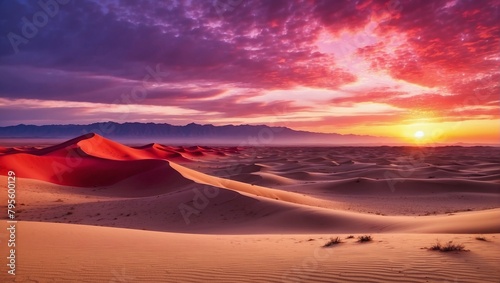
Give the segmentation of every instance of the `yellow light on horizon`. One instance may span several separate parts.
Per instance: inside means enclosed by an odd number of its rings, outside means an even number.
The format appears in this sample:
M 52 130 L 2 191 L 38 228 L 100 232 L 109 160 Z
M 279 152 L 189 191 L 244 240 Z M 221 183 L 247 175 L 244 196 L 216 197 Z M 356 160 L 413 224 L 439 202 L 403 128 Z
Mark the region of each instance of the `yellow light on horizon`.
M 419 130 L 415 132 L 414 135 L 415 138 L 420 139 L 424 137 L 425 135 L 425 133 L 423 131 Z

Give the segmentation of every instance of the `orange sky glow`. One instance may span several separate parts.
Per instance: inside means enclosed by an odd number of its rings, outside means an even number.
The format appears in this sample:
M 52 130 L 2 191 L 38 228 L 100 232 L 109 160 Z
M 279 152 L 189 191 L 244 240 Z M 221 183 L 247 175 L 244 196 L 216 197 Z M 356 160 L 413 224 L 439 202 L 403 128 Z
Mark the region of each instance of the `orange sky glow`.
M 482 1 L 298 1 L 292 1 L 244 1 L 222 11 L 210 4 L 193 1 L 177 1 L 169 4 L 153 2 L 139 6 L 108 1 L 69 4 L 28 43 L 14 43 L 8 37 L 0 44 L 0 125 L 72 123 L 80 124 L 104 121 L 168 123 L 181 126 L 190 123 L 222 125 L 231 124 L 263 124 L 316 132 L 381 136 L 412 144 L 467 143 L 500 144 L 500 0 Z M 16 12 L 3 16 L 2 31 L 23 35 L 15 24 L 30 10 L 17 2 Z M 93 22 L 70 22 L 72 18 L 91 17 Z

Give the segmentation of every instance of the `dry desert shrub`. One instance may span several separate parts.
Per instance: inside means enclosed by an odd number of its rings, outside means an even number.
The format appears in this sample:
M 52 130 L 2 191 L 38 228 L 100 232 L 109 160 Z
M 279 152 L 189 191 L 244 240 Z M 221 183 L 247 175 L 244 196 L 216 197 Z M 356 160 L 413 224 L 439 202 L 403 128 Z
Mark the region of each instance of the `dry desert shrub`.
M 341 241 L 340 237 L 335 237 L 337 238 L 331 238 L 329 242 L 328 242 L 324 245 L 322 246 L 325 247 L 330 247 L 334 245 L 336 245 L 342 243 L 342 239 Z
M 447 244 L 443 245 L 439 242 L 438 242 L 430 247 L 429 250 L 445 252 L 458 251 L 468 251 L 464 248 L 466 247 L 462 244 L 455 244 L 451 241 L 450 240 Z
M 371 236 L 372 235 L 362 235 L 364 236 L 359 236 L 357 242 L 369 242 L 373 240 Z
M 478 236 L 474 239 L 481 241 L 489 241 L 483 236 Z

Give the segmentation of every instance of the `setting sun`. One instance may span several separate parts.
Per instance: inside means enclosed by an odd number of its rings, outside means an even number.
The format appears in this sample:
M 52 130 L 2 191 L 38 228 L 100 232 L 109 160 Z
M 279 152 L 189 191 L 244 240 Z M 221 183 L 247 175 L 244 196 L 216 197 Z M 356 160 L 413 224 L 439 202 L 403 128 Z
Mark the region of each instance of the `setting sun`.
M 414 138 L 420 139 L 424 137 L 425 135 L 425 133 L 423 131 L 419 130 L 420 131 L 416 131 L 414 135 L 416 137 Z

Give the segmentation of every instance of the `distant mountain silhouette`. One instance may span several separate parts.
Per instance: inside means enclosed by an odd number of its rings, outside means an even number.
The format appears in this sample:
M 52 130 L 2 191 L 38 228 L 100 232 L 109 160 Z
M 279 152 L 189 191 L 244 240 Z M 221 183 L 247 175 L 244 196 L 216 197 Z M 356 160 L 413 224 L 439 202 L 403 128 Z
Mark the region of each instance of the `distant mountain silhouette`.
M 214 143 L 215 144 L 242 144 L 255 145 L 278 144 L 288 145 L 301 144 L 369 144 L 381 144 L 389 142 L 387 138 L 359 135 L 344 135 L 333 133 L 318 133 L 303 131 L 298 131 L 285 127 L 271 127 L 264 125 L 233 125 L 215 126 L 210 124 L 202 125 L 193 123 L 183 126 L 177 126 L 168 124 L 146 123 L 126 123 L 104 122 L 85 125 L 47 125 L 39 126 L 22 124 L 14 126 L 0 127 L 0 138 L 71 138 L 93 132 L 108 138 L 143 140 L 153 140 L 159 142 Z

